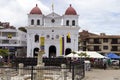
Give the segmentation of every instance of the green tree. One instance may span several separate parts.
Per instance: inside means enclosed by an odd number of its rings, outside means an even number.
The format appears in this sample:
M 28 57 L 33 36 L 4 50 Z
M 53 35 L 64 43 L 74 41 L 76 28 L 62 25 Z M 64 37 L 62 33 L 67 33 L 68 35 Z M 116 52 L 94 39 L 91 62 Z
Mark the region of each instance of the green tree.
M 3 58 L 4 57 L 8 56 L 9 50 L 7 49 L 0 49 L 0 54 Z
M 73 54 L 78 54 L 74 51 L 72 51 Z
M 86 52 L 82 52 L 78 54 L 81 58 L 82 57 L 89 58 L 91 56 L 87 55 L 87 53 Z
M 18 30 L 20 30 L 24 32 L 26 32 L 28 31 L 24 28 L 26 27 L 19 27 Z

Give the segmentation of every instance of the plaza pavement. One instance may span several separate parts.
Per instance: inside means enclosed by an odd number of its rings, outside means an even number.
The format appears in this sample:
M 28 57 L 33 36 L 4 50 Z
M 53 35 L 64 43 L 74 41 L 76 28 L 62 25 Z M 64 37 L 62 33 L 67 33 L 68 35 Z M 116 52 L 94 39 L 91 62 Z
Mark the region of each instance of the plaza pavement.
M 101 69 L 91 69 L 90 71 L 86 71 L 85 74 L 85 78 L 82 80 L 120 80 L 120 69 L 105 69 L 107 70 Z

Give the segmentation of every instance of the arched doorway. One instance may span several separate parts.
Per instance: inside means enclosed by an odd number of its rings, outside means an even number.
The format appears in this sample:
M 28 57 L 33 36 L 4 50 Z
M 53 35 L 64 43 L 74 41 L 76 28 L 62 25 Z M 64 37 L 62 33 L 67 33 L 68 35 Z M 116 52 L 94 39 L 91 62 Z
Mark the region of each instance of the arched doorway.
M 69 48 L 68 47 L 65 51 L 65 55 L 67 55 L 71 53 L 71 49 Z
M 49 47 L 49 58 L 56 57 L 56 47 L 53 45 Z
M 34 48 L 34 55 L 32 56 L 37 57 L 38 56 L 39 48 Z

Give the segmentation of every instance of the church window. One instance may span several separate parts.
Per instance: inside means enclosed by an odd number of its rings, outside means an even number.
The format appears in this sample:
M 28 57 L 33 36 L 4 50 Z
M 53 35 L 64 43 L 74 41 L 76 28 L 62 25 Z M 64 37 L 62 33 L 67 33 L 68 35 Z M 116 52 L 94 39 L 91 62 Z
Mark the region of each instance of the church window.
M 71 43 L 71 38 L 69 33 L 66 37 L 66 39 L 67 43 Z
M 75 20 L 72 21 L 72 26 L 75 26 Z
M 32 18 L 31 23 L 31 25 L 34 25 L 34 20 Z
M 56 39 L 60 38 L 59 37 L 59 35 L 56 35 Z
M 54 40 L 53 36 L 51 39 Z
M 69 26 L 69 20 L 66 21 L 66 26 Z
M 50 35 L 45 36 L 48 38 L 50 38 Z
M 40 20 L 38 18 L 37 23 L 37 25 L 40 25 Z
M 51 31 L 54 32 L 54 30 Z
M 35 37 L 35 42 L 39 42 L 39 35 L 36 34 Z
M 54 36 L 53 34 L 51 39 L 54 40 Z
M 54 23 L 55 21 L 55 19 L 52 19 L 51 22 Z

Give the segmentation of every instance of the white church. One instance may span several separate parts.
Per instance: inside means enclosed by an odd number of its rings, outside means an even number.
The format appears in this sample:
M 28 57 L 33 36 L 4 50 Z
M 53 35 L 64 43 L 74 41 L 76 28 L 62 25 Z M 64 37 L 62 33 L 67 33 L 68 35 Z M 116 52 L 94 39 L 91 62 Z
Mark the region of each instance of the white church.
M 54 12 L 54 10 L 49 14 L 48 15 L 44 15 L 41 10 L 36 3 L 36 6 L 32 9 L 28 15 L 28 26 L 26 27 L 27 31 L 27 57 L 36 57 L 39 51 L 41 50 L 45 52 L 44 57 L 49 57 L 49 58 L 53 57 L 64 56 L 68 54 L 73 51 L 78 51 L 78 33 L 80 28 L 78 24 L 78 20 L 79 16 L 76 11 L 72 6 L 70 3 L 70 5 L 63 14 L 62 16 Z

